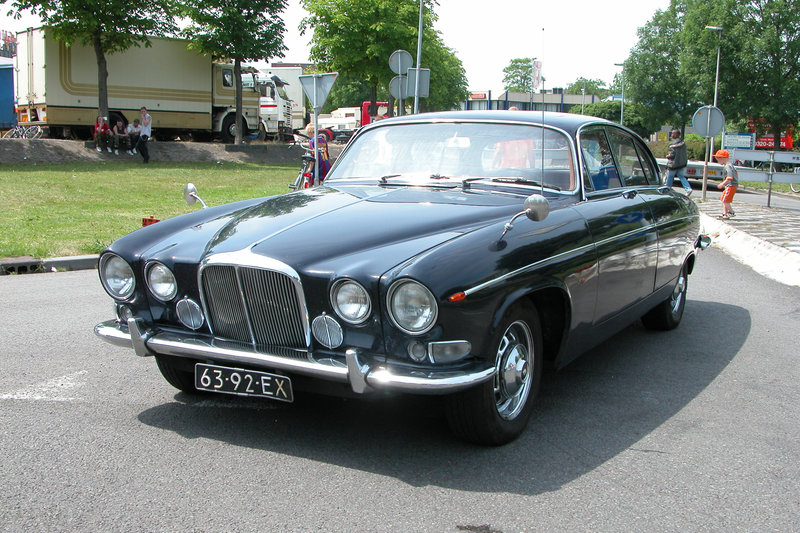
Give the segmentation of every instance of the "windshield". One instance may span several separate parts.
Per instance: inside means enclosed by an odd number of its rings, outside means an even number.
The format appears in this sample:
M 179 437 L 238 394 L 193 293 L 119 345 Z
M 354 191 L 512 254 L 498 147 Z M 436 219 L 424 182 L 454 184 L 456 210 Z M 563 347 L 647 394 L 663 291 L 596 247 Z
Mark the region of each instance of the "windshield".
M 575 186 L 573 157 L 569 138 L 562 132 L 535 125 L 523 125 L 488 123 L 425 123 L 421 124 L 390 124 L 367 131 L 357 137 L 339 159 L 335 168 L 326 180 L 353 179 L 392 184 L 419 184 L 442 183 L 448 180 L 484 179 L 506 182 L 539 184 L 559 190 L 573 190 Z

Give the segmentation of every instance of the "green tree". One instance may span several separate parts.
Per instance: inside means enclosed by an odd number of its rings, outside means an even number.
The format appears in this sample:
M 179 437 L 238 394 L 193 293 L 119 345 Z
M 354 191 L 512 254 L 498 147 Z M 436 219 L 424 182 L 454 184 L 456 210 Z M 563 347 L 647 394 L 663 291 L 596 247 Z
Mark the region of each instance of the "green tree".
M 531 93 L 532 89 L 532 80 L 533 64 L 534 58 L 516 58 L 511 60 L 509 64 L 503 69 L 504 75 L 503 82 L 505 90 L 515 92 Z
M 100 115 L 108 116 L 108 75 L 106 55 L 121 52 L 133 46 L 150 46 L 148 36 L 169 34 L 176 29 L 173 19 L 174 11 L 170 0 L 144 0 L 133 2 L 122 0 L 104 0 L 100 2 L 93 0 L 14 0 L 9 3 L 13 15 L 18 19 L 22 11 L 29 11 L 40 18 L 45 26 L 50 26 L 54 38 L 68 45 L 80 43 L 93 48 L 97 62 L 98 84 L 98 109 Z
M 684 19 L 687 7 L 684 0 L 671 0 L 670 5 L 666 10 L 657 10 L 653 18 L 638 30 L 638 41 L 624 65 L 625 72 L 626 96 L 647 109 L 648 120 L 661 124 L 672 124 L 683 128 L 689 122 L 696 109 L 702 105 L 698 99 L 698 87 L 694 77 L 689 75 L 687 60 L 690 50 L 685 47 Z
M 570 94 L 577 95 L 581 94 L 590 95 L 595 95 L 602 99 L 606 98 L 610 93 L 605 82 L 599 79 L 587 79 L 582 77 L 567 86 L 566 90 L 566 94 Z
M 625 116 L 625 126 L 631 129 L 643 138 L 647 138 L 652 131 L 657 128 L 648 118 L 643 107 L 635 103 L 626 101 L 624 110 Z M 584 114 L 606 119 L 616 123 L 620 123 L 622 106 L 620 101 L 603 101 L 590 104 L 584 106 Z M 570 113 L 581 114 L 581 105 L 575 105 L 570 109 Z
M 800 64 L 797 59 L 800 55 L 800 3 L 796 0 L 723 0 L 716 2 L 703 2 L 699 0 L 689 0 L 686 20 L 684 45 L 693 51 L 687 68 L 699 78 L 708 102 L 712 102 L 717 51 L 719 45 L 720 65 L 718 106 L 728 118 L 743 120 L 749 118 L 758 119 L 771 126 L 771 131 L 777 140 L 781 133 L 800 119 Z M 724 28 L 721 33 L 704 29 L 708 25 Z
M 363 81 L 370 89 L 369 101 L 377 101 L 378 90 L 386 90 L 393 74 L 388 65 L 389 56 L 397 49 L 416 50 L 419 16 L 419 3 L 415 0 L 303 0 L 303 5 L 310 15 L 301 22 L 301 31 L 313 31 L 310 55 L 320 69 L 337 71 L 348 79 Z M 426 0 L 424 13 L 422 67 L 431 69 L 430 97 L 427 103 L 422 99 L 422 105 L 450 108 L 466 97 L 466 76 L 458 77 L 459 72 L 464 73 L 460 61 L 444 46 L 433 26 L 436 16 L 432 9 L 435 4 L 434 0 Z
M 236 127 L 235 144 L 241 143 L 244 129 L 242 123 L 242 62 L 278 57 L 282 57 L 286 48 L 283 43 L 284 23 L 279 16 L 286 7 L 286 0 L 190 0 L 184 4 L 184 12 L 193 23 L 182 31 L 192 42 L 191 46 L 218 59 L 233 60 L 235 85 Z

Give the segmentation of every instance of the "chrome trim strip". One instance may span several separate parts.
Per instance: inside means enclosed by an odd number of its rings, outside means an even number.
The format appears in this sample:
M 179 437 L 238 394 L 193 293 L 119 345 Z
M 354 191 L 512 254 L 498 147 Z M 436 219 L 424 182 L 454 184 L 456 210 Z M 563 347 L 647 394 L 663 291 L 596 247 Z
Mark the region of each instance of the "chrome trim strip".
M 166 331 L 154 332 L 150 330 L 140 331 L 141 319 L 132 319 L 127 326 L 112 319 L 95 326 L 95 333 L 102 339 L 114 345 L 129 347 L 142 343 L 147 349 L 147 355 L 159 354 L 220 362 L 241 363 L 310 376 L 343 383 L 349 383 L 353 391 L 360 394 L 369 392 L 374 389 L 400 391 L 419 394 L 442 394 L 460 391 L 487 381 L 495 375 L 495 367 L 477 365 L 460 371 L 425 371 L 418 369 L 390 368 L 384 365 L 372 367 L 360 361 L 361 353 L 355 349 L 348 349 L 345 354 L 347 365 L 332 359 L 317 360 L 310 356 L 296 359 L 273 354 L 258 352 L 252 346 L 242 343 L 210 343 L 200 338 Z M 300 350 L 296 353 L 305 355 L 305 351 Z M 135 328 L 131 330 L 129 326 L 134 324 Z
M 528 271 L 570 255 L 583 252 L 593 247 L 602 246 L 615 241 L 625 239 L 632 235 L 646 231 L 656 231 L 656 226 L 643 226 L 636 229 L 604 239 L 600 241 L 586 245 L 545 258 L 493 279 L 463 291 L 466 297 L 470 295 L 524 273 Z
M 595 247 L 595 243 L 591 243 L 586 245 L 545 258 L 485 282 L 463 291 L 466 297 L 490 287 L 543 265 L 573 254 L 580 253 L 588 249 Z

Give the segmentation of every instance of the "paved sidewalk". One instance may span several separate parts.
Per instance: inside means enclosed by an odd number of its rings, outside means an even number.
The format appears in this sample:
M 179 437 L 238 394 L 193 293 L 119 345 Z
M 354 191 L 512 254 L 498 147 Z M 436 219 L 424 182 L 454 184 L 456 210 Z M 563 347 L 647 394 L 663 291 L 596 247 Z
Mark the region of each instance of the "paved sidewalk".
M 722 249 L 737 260 L 749 266 L 758 272 L 773 279 L 789 285 L 800 286 L 800 216 L 795 212 L 775 207 L 757 206 L 734 202 L 735 217 L 723 220 L 718 218 L 721 213 L 720 200 L 708 198 L 705 202 L 695 199 L 702 216 L 702 231 L 712 237 L 712 246 Z

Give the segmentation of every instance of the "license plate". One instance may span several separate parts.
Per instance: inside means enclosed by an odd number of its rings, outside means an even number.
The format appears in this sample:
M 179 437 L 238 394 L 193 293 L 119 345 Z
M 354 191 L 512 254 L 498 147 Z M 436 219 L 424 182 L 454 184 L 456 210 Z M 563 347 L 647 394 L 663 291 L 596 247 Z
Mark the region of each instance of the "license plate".
M 253 396 L 288 402 L 293 402 L 293 392 L 290 379 L 284 376 L 257 371 L 234 368 L 198 363 L 195 367 L 195 389 L 242 396 Z

